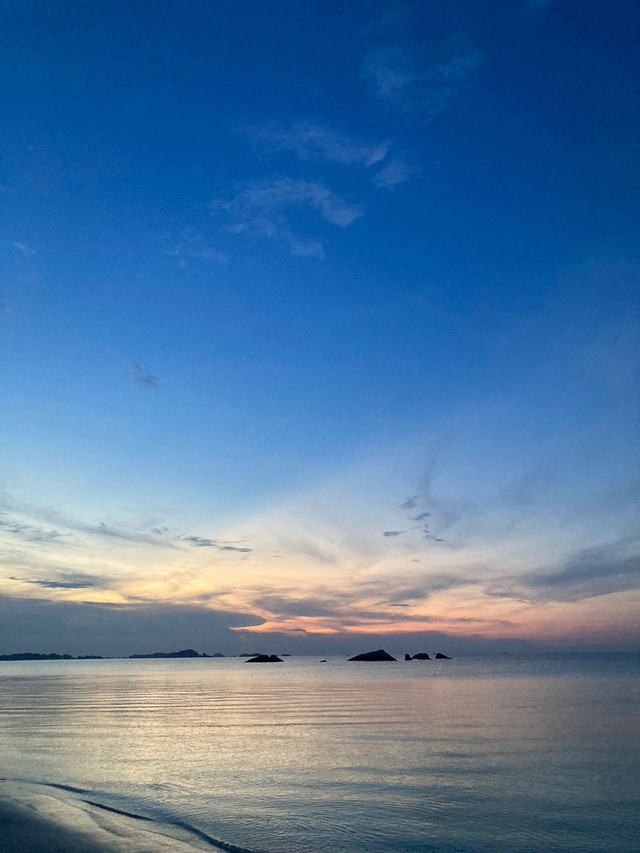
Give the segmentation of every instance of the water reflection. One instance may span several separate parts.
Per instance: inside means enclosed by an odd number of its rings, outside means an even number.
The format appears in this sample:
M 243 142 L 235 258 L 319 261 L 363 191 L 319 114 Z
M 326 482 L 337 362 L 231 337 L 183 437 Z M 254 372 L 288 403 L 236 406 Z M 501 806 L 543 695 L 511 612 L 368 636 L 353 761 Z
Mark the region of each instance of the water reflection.
M 278 668 L 244 667 L 242 661 L 99 661 L 5 664 L 0 671 L 0 743 L 6 776 L 72 785 L 95 792 L 94 797 L 163 819 L 176 816 L 241 846 L 272 851 L 338 851 L 496 850 L 517 851 L 634 849 L 632 807 L 634 763 L 639 754 L 635 714 L 638 694 L 632 659 L 596 662 L 588 669 L 569 661 L 454 661 L 441 664 L 355 664 L 293 660 Z

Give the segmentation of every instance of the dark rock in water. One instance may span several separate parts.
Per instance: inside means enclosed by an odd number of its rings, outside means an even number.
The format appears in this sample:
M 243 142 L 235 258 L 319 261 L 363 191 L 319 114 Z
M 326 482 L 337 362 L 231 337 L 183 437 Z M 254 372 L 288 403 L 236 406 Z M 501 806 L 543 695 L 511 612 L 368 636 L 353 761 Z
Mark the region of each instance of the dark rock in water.
M 435 655 L 435 659 L 451 659 L 450 657 L 441 653 L 438 653 Z
M 319 662 L 323 663 L 326 663 L 327 661 L 328 660 L 324 659 Z
M 414 655 L 413 655 L 412 659 L 415 660 L 431 660 L 430 656 L 426 653 L 418 653 Z
M 405 653 L 404 660 L 406 661 L 410 661 L 412 658 L 412 656 L 407 653 Z
M 250 663 L 254 663 L 258 662 L 262 663 L 271 662 L 283 662 L 281 658 L 276 655 L 265 655 L 261 654 L 247 660 L 246 662 Z
M 396 659 L 390 655 L 384 650 L 382 649 L 357 655 L 347 660 L 350 661 L 396 661 Z

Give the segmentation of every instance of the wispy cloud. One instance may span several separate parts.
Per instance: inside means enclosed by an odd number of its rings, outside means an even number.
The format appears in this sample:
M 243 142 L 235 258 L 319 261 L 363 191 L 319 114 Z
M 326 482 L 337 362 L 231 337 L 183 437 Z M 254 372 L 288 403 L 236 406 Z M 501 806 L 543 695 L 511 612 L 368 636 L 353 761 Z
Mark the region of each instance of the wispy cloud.
M 527 575 L 523 578 L 525 584 L 536 589 L 541 596 L 564 600 L 575 600 L 638 587 L 640 580 L 640 539 L 636 537 L 629 537 L 617 541 L 581 550 L 571 555 L 558 570 L 545 570 Z
M 378 576 L 354 585 L 352 594 L 356 597 L 364 598 L 378 596 L 382 592 L 389 604 L 424 602 L 435 594 L 471 584 L 478 583 L 477 573 L 470 569 L 465 569 L 449 574 L 435 572 L 415 574 L 408 573 L 401 577 L 391 574 Z
M 229 226 L 230 231 L 236 234 L 278 241 L 294 256 L 306 258 L 325 259 L 325 254 L 323 244 L 317 240 L 302 237 L 297 234 L 288 226 L 284 220 L 277 221 L 263 216 L 254 216 L 244 221 L 235 223 Z
M 428 519 L 432 518 L 433 513 L 425 510 L 419 512 L 415 515 L 410 516 L 410 520 L 418 523 L 414 530 L 419 530 L 424 541 L 440 543 L 444 542 L 445 540 L 433 534 L 429 526 Z M 420 495 L 413 495 L 408 498 L 400 505 L 400 509 L 406 513 L 414 511 L 418 507 L 420 500 Z M 387 531 L 382 535 L 389 536 L 396 536 L 407 531 Z
M 159 384 L 158 376 L 150 373 L 146 373 L 141 365 L 136 362 L 132 362 L 131 367 L 133 374 L 132 381 L 135 386 L 145 389 L 157 389 Z
M 75 572 L 61 572 L 56 579 L 37 579 L 12 577 L 9 579 L 27 584 L 34 585 L 49 589 L 68 589 L 103 588 L 108 587 L 112 580 L 111 578 L 104 577 Z
M 333 617 L 345 604 L 336 596 L 316 596 L 298 597 L 267 594 L 254 599 L 252 603 L 255 607 L 267 611 L 271 614 L 281 616 L 302 616 L 311 617 L 320 616 Z
M 304 534 L 299 538 L 291 535 L 288 530 L 282 534 L 277 536 L 276 540 L 282 550 L 288 555 L 292 555 L 313 561 L 313 563 L 320 564 L 326 566 L 334 566 L 338 563 L 339 557 L 339 548 L 336 547 L 336 543 L 324 541 L 316 542 L 303 538 Z
M 28 542 L 37 542 L 43 544 L 50 543 L 54 543 L 64 535 L 56 529 L 47 529 L 28 522 L 18 520 L 7 516 L 4 512 L 0 512 L 0 530 L 13 534 Z
M 79 547 L 81 537 L 76 534 L 144 545 L 151 545 L 168 549 L 176 549 L 176 545 L 148 527 L 130 523 L 112 525 L 101 521 L 93 524 L 50 508 L 25 503 L 15 500 L 9 494 L 0 495 L 0 533 L 5 532 L 13 534 L 24 542 L 50 543 L 67 548 Z M 42 523 L 56 527 L 43 527 Z
M 405 611 L 413 605 L 427 601 L 433 594 L 469 584 L 468 577 L 437 575 L 430 578 L 417 576 L 404 581 L 388 576 L 382 576 L 338 590 L 320 586 L 312 587 L 304 594 L 292 589 L 276 594 L 268 590 L 257 591 L 248 600 L 252 609 L 257 609 L 268 621 L 256 630 L 284 630 L 288 632 L 297 630 L 295 626 L 305 625 L 305 630 L 320 633 L 326 633 L 380 630 L 387 631 L 397 625 L 399 621 L 406 626 L 399 630 L 407 630 L 407 626 L 430 625 L 443 619 L 423 612 L 397 613 L 398 608 Z M 457 616 L 452 614 L 445 619 L 448 624 L 479 623 L 493 621 L 484 617 Z M 381 601 L 380 594 L 387 596 Z
M 422 512 L 417 515 L 412 517 L 411 520 L 418 522 L 422 522 L 431 517 L 431 513 L 424 511 L 426 512 Z
M 228 264 L 228 259 L 227 255 L 208 244 L 198 229 L 193 226 L 188 226 L 181 230 L 177 237 L 172 234 L 163 234 L 160 239 L 162 253 L 176 258 L 181 266 L 187 266 L 187 259 L 196 259 L 216 262 L 220 264 Z
M 558 566 L 549 566 L 488 586 L 486 593 L 500 597 L 511 597 L 533 602 L 561 601 L 572 602 L 622 591 L 638 589 L 640 582 L 640 537 L 629 536 L 615 541 L 579 550 L 569 555 Z
M 414 495 L 409 497 L 400 505 L 400 509 L 404 510 L 408 510 L 415 509 L 420 496 L 418 495 Z
M 376 173 L 373 179 L 373 183 L 376 187 L 381 189 L 394 187 L 405 182 L 418 172 L 417 167 L 413 166 L 400 156 L 392 159 Z
M 194 535 L 179 536 L 180 541 L 183 541 L 195 547 L 204 548 L 218 548 L 217 543 L 211 539 Z
M 363 73 L 371 88 L 375 97 L 404 112 L 422 111 L 433 117 L 441 112 L 460 92 L 484 62 L 484 54 L 479 51 L 460 52 L 439 63 L 424 68 L 413 62 L 398 45 L 379 49 L 368 54 L 363 63 Z
M 268 152 L 281 151 L 292 151 L 301 161 L 323 160 L 340 165 L 349 165 L 369 167 L 383 160 L 389 149 L 389 142 L 370 144 L 364 143 L 332 128 L 306 121 L 299 121 L 289 125 L 271 123 L 259 125 L 239 125 L 238 129 Z
M 294 233 L 288 218 L 291 212 L 309 209 L 317 212 L 322 219 L 337 227 L 346 228 L 363 214 L 362 209 L 344 199 L 320 183 L 283 177 L 276 177 L 241 185 L 232 200 L 212 203 L 212 208 L 224 210 L 232 221 L 229 228 L 234 233 L 276 240 L 286 245 L 291 253 L 298 256 L 324 258 L 324 250 L 320 241 L 303 238 Z
M 257 213 L 276 215 L 289 208 L 309 207 L 315 210 L 330 224 L 344 228 L 352 223 L 364 213 L 360 208 L 346 201 L 323 185 L 315 182 L 280 177 L 245 185 L 232 200 L 225 205 L 226 210 L 231 214 L 240 218 Z
M 179 537 L 179 541 L 185 542 L 194 547 L 201 548 L 210 548 L 224 552 L 251 553 L 254 549 L 250 547 L 242 546 L 225 541 L 192 535 L 184 535 Z
M 16 241 L 11 244 L 16 251 L 24 258 L 32 257 L 36 254 L 35 249 L 28 244 L 23 242 Z

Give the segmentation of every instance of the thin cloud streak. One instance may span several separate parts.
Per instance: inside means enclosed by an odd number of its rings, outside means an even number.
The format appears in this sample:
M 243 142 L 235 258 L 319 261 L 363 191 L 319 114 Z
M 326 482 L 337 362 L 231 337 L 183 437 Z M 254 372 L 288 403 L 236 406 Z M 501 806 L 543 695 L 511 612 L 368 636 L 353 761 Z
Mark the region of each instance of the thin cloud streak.
M 552 566 L 511 579 L 510 583 L 492 585 L 487 588 L 488 594 L 507 597 L 517 597 L 537 603 L 546 602 L 576 602 L 595 597 L 624 591 L 637 590 L 640 585 L 640 539 L 636 536 L 629 536 L 619 540 L 579 550 L 571 554 L 557 567 Z
M 50 543 L 56 543 L 64 535 L 57 530 L 53 529 L 47 529 L 28 523 L 15 520 L 7 517 L 5 513 L 0 513 L 0 529 L 15 535 L 27 542 Z
M 187 226 L 181 230 L 177 238 L 170 234 L 163 234 L 160 238 L 160 242 L 162 254 L 175 258 L 181 267 L 187 267 L 187 260 L 194 260 L 213 261 L 221 265 L 226 265 L 229 261 L 228 256 L 207 243 L 198 229 L 193 226 Z
M 31 505 L 16 501 L 5 495 L 0 497 L 0 531 L 4 530 L 17 536 L 26 542 L 42 542 L 53 543 L 67 548 L 80 547 L 79 539 L 73 534 L 85 534 L 91 537 L 119 540 L 134 544 L 151 545 L 166 549 L 176 549 L 176 545 L 160 535 L 153 535 L 152 530 L 131 528 L 130 526 L 115 526 L 101 522 L 91 524 L 49 508 Z M 56 524 L 55 528 L 47 529 L 33 523 L 38 521 Z
M 240 546 L 226 542 L 227 541 L 207 538 L 194 535 L 184 535 L 179 537 L 179 541 L 185 542 L 197 548 L 209 548 L 224 552 L 250 553 L 255 549 L 248 547 Z
M 132 378 L 133 384 L 140 388 L 147 390 L 153 390 L 157 389 L 159 385 L 159 381 L 156 375 L 149 373 L 145 373 L 143 368 L 138 362 L 132 362 L 131 367 L 133 374 Z
M 445 61 L 426 67 L 416 66 L 398 45 L 379 49 L 368 54 L 363 61 L 363 74 L 376 98 L 405 113 L 418 112 L 434 117 L 445 109 L 460 93 L 484 63 L 485 58 L 483 52 L 475 51 L 455 54 Z
M 324 258 L 324 249 L 319 241 L 301 237 L 294 232 L 289 221 L 291 213 L 307 210 L 314 211 L 329 224 L 341 228 L 346 228 L 364 214 L 362 209 L 344 199 L 322 184 L 313 181 L 297 180 L 285 177 L 276 177 L 240 185 L 235 196 L 227 201 L 214 201 L 211 206 L 213 211 L 222 210 L 230 219 L 229 229 L 232 233 L 275 240 L 285 245 L 293 255 L 312 258 Z
M 407 498 L 400 506 L 400 510 L 408 510 L 415 509 L 418 501 L 420 497 L 419 495 L 414 495 Z
M 109 577 L 103 577 L 75 572 L 62 572 L 57 579 L 41 579 L 10 577 L 11 580 L 30 585 L 34 585 L 49 589 L 78 589 L 107 588 L 112 584 L 113 579 Z
M 251 217 L 258 212 L 263 215 L 277 216 L 287 209 L 307 207 L 317 211 L 323 219 L 335 226 L 345 228 L 362 215 L 363 211 L 339 196 L 323 185 L 316 182 L 280 177 L 244 185 L 232 200 L 223 205 L 229 214 L 238 218 Z
M 373 185 L 380 189 L 386 189 L 394 187 L 406 182 L 419 171 L 416 167 L 411 165 L 404 159 L 398 157 L 393 159 L 381 168 L 372 179 Z
M 389 143 L 365 144 L 329 127 L 306 121 L 299 121 L 289 125 L 275 123 L 263 124 L 238 125 L 237 129 L 259 145 L 268 153 L 279 151 L 290 151 L 303 161 L 322 160 L 342 166 L 358 166 L 369 167 L 383 160 L 389 151 Z

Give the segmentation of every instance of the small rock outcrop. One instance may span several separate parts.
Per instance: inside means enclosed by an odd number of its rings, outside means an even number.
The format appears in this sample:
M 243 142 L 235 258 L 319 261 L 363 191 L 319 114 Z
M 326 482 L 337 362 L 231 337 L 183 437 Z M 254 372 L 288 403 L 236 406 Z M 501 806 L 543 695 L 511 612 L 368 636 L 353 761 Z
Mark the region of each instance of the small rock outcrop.
M 415 660 L 431 660 L 430 656 L 426 653 L 418 653 L 414 655 L 413 655 L 412 659 Z
M 441 653 L 438 653 L 435 655 L 435 659 L 451 659 L 450 657 Z
M 397 659 L 388 654 L 384 649 L 374 651 L 360 654 L 348 659 L 350 661 L 396 661 Z
M 323 659 L 319 662 L 324 663 L 328 662 L 327 661 L 326 659 Z
M 412 658 L 411 654 L 405 653 L 404 658 L 405 661 L 410 661 Z
M 261 654 L 254 657 L 248 659 L 246 662 L 251 663 L 256 663 L 279 662 L 283 662 L 281 658 L 276 655 L 267 655 Z

